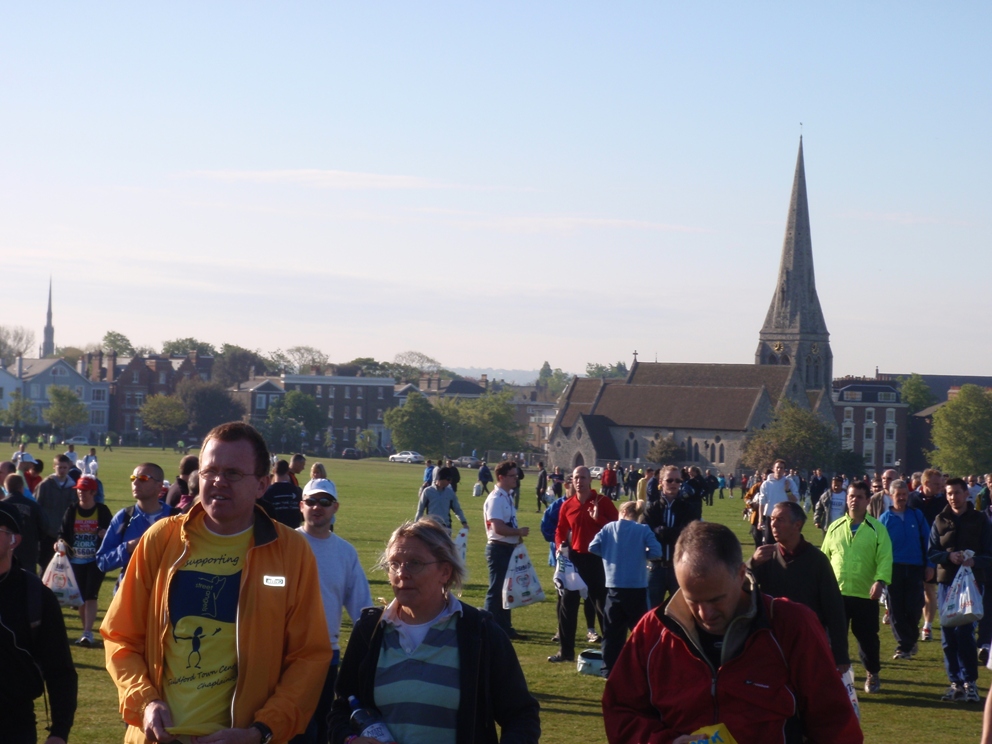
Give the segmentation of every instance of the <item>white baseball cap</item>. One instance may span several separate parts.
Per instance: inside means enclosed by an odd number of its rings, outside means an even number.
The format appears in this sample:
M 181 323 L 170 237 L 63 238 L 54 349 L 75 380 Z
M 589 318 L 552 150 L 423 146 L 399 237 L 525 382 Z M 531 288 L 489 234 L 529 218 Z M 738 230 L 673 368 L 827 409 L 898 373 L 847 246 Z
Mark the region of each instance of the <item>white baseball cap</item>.
M 303 493 L 304 498 L 308 497 L 314 494 L 326 494 L 338 501 L 338 497 L 335 484 L 331 481 L 327 479 L 315 479 L 308 482 L 305 487 Z

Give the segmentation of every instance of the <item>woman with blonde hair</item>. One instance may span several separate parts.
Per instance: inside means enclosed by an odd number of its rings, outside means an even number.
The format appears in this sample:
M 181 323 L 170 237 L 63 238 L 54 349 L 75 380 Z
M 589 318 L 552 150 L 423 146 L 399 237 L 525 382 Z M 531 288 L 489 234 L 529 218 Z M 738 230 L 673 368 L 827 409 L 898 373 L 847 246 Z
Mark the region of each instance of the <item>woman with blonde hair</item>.
M 374 744 L 374 740 L 355 736 L 350 726 L 350 698 L 355 696 L 361 708 L 377 708 L 397 744 L 494 744 L 498 741 L 528 744 L 540 739 L 539 704 L 530 694 L 511 641 L 489 614 L 460 602 L 455 595 L 466 578 L 466 570 L 454 543 L 444 526 L 428 516 L 415 522 L 406 522 L 394 531 L 376 567 L 386 571 L 395 597 L 385 608 L 366 608 L 356 623 L 341 664 L 329 726 L 331 744 Z M 502 736 L 497 736 L 496 724 L 501 728 Z

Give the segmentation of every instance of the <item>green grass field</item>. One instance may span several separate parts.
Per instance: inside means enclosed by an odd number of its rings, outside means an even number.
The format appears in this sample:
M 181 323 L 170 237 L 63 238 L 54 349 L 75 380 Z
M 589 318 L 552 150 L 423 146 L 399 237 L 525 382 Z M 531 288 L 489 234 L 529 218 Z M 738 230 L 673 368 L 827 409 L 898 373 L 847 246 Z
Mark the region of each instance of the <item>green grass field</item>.
M 932 742 L 978 739 L 981 728 L 981 707 L 943 704 L 939 699 L 946 686 L 939 641 L 920 645 L 920 655 L 913 661 L 890 661 L 895 645 L 888 627 L 882 626 L 882 692 L 873 696 L 859 694 L 866 741 L 875 743 Z M 554 597 L 540 605 L 514 611 L 514 625 L 527 638 L 514 644 L 532 693 L 541 701 L 544 743 L 567 744 L 605 741 L 601 720 L 602 680 L 577 674 L 574 665 L 551 665 L 545 659 L 557 649 L 549 640 L 556 630 Z M 330 478 L 337 483 L 341 503 L 336 526 L 336 533 L 356 546 L 363 564 L 371 568 L 391 531 L 404 520 L 414 517 L 422 467 L 375 460 L 358 461 L 326 460 Z M 120 741 L 123 737 L 115 689 L 104 669 L 103 650 L 72 647 L 79 678 L 79 703 L 71 741 L 84 744 Z M 180 458 L 169 450 L 128 448 L 100 454 L 100 473 L 112 511 L 131 503 L 128 476 L 137 463 L 150 460 L 163 466 L 171 480 Z M 468 558 L 469 578 L 461 599 L 481 608 L 487 585 L 481 499 L 471 497 L 472 472 L 464 473 L 460 499 L 471 527 Z M 523 480 L 519 522 L 533 530 L 527 544 L 549 596 L 551 592 L 551 569 L 546 567 L 547 546 L 538 530 L 540 518 L 533 495 L 534 474 Z M 740 518 L 741 502 L 739 498 L 715 501 L 714 507 L 705 509 L 703 518 L 731 525 L 746 547 L 751 544 L 746 525 Z M 392 598 L 384 573 L 368 572 L 373 598 Z M 114 577 L 108 574 L 101 592 L 99 622 L 110 601 Z M 65 614 L 71 642 L 78 638 L 81 627 L 77 613 L 67 610 Z M 989 672 L 981 670 L 980 686 L 983 696 L 989 685 Z M 810 523 L 805 531 L 818 545 L 821 536 Z M 37 707 L 40 726 L 46 721 L 43 703 L 39 699 Z M 864 679 L 863 667 L 854 665 L 860 689 Z M 341 647 L 346 643 L 349 625 L 346 614 Z M 856 644 L 851 637 L 852 655 Z

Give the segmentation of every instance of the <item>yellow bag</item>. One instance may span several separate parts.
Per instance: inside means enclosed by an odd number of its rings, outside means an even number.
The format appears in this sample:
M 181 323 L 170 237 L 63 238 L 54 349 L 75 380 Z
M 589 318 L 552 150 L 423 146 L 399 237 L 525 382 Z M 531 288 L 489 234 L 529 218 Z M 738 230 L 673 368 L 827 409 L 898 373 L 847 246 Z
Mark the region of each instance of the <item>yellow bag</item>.
M 692 733 L 693 738 L 690 744 L 737 744 L 736 740 L 730 733 L 726 726 L 722 723 L 717 725 L 702 728 Z

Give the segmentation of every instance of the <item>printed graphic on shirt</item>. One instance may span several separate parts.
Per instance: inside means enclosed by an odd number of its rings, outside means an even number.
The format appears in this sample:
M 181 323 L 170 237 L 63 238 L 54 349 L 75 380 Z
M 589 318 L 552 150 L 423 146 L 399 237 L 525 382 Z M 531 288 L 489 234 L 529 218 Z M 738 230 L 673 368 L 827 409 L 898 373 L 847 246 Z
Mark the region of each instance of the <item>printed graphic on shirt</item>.
M 251 537 L 251 530 L 234 536 L 221 536 L 211 533 L 200 523 L 190 526 L 190 554 L 182 568 L 176 572 L 170 583 L 168 601 L 170 632 L 166 640 L 163 684 L 165 699 L 172 713 L 174 724 L 168 731 L 176 735 L 204 735 L 230 726 L 230 704 L 237 681 L 238 670 L 236 630 L 241 577 Z
M 71 563 L 80 564 L 93 562 L 102 539 L 100 532 L 98 511 L 95 506 L 88 514 L 84 514 L 83 510 L 77 508 L 73 530 L 74 536 L 73 549 Z

